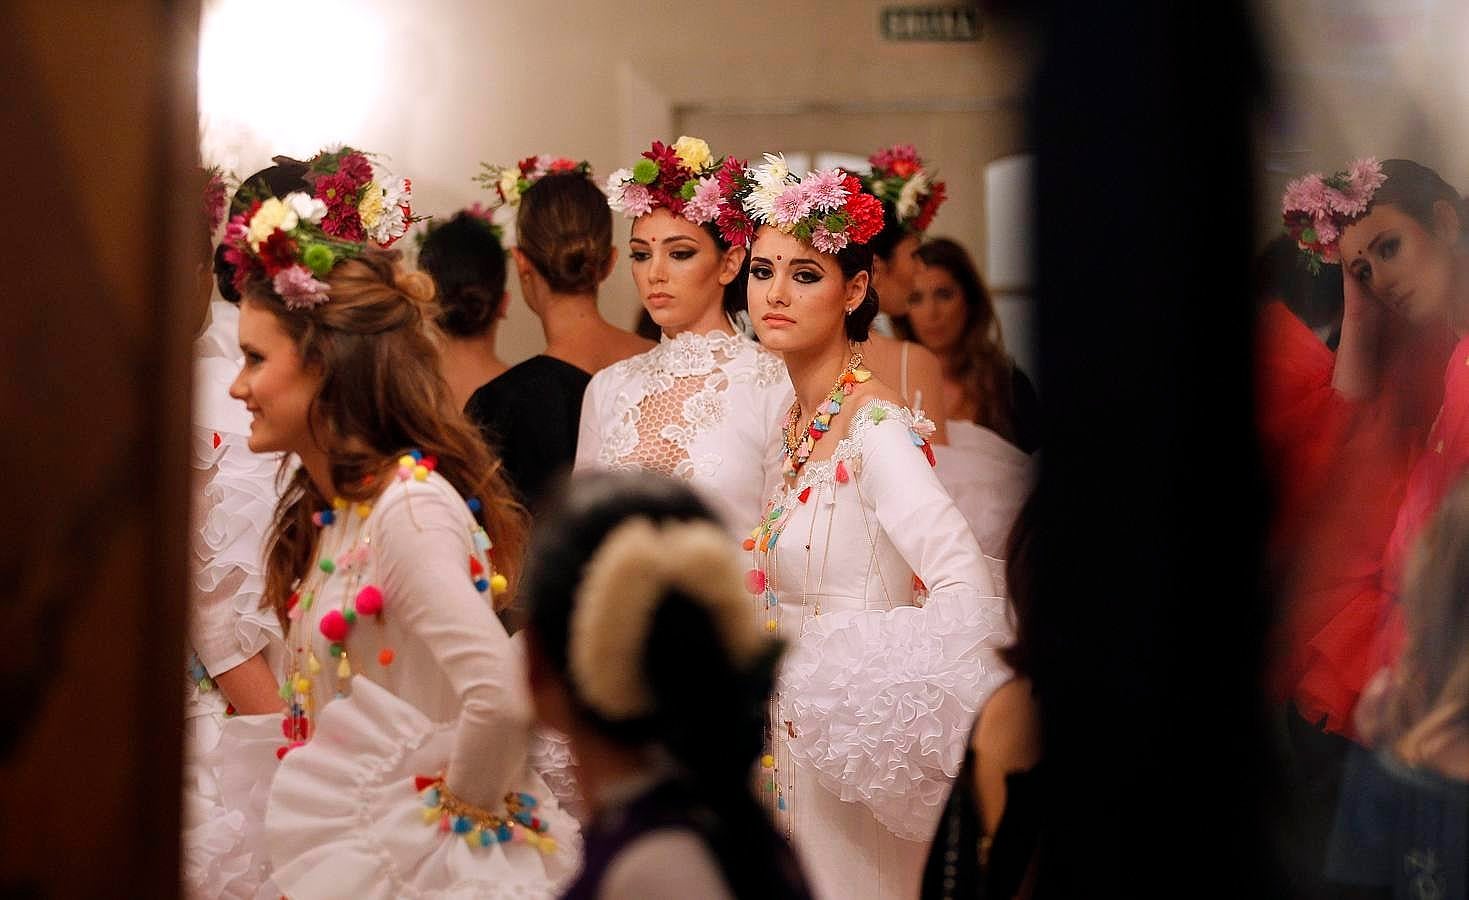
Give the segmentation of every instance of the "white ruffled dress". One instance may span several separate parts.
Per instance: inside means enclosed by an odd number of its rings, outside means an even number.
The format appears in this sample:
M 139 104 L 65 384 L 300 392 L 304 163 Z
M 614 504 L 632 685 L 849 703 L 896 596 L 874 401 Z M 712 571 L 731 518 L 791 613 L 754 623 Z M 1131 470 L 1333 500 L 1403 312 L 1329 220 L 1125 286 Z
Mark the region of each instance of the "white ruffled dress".
M 924 438 L 931 425 L 895 404 L 872 399 L 858 409 L 831 459 L 807 464 L 793 487 L 780 485 L 764 513 L 771 532 L 756 536 L 749 582 L 759 622 L 790 640 L 771 710 L 774 740 L 760 784 L 780 826 L 791 836 L 817 897 L 846 900 L 916 897 L 927 850 L 952 781 L 962 765 L 966 740 L 978 708 L 1009 674 L 994 652 L 1012 639 L 1005 605 L 977 541 L 930 466 Z
M 182 885 L 186 897 L 237 899 L 280 896 L 267 879 L 268 863 L 259 851 L 264 786 L 231 766 L 225 770 L 209 761 L 226 718 L 226 702 L 211 680 L 262 652 L 280 677 L 286 655 L 275 611 L 259 608 L 263 592 L 263 547 L 278 496 L 279 455 L 255 454 L 248 449 L 249 418 L 242 404 L 228 396 L 228 387 L 240 370 L 237 307 L 217 299 L 210 307 L 210 324 L 195 342 L 192 462 L 195 487 L 190 565 L 189 663 L 186 668 L 183 792 Z
M 665 335 L 656 347 L 598 372 L 590 382 L 583 401 L 575 468 L 645 469 L 688 481 L 720 514 L 733 534 L 745 530 L 781 477 L 783 440 L 780 425 L 794 397 L 783 361 L 744 334 L 713 332 L 702 335 L 685 332 L 671 338 Z
M 489 561 L 470 510 L 448 482 L 434 472 L 425 479 L 394 482 L 370 509 L 337 511 L 336 521 L 323 529 L 312 571 L 331 559 L 331 575 L 306 578 L 292 613 L 289 676 L 307 679 L 297 684 L 308 740 L 275 761 L 288 725 L 280 715 L 237 717 L 227 722 L 216 755 L 235 764 L 275 774 L 269 785 L 264 837 L 278 890 L 296 900 L 315 898 L 551 898 L 575 870 L 580 848 L 578 827 L 527 763 L 531 716 L 521 651 L 510 639 L 475 581 L 488 581 Z M 505 815 L 507 794 L 528 794 L 556 849 L 548 853 L 517 828 L 513 843 L 456 831 L 459 823 L 434 812 L 430 794 L 421 794 L 415 779 L 439 777 L 470 805 Z M 336 656 L 321 621 L 352 610 L 354 620 L 341 644 L 346 654 Z M 380 590 L 381 613 L 355 613 L 363 588 Z
M 1032 457 L 991 430 L 970 421 L 949 419 L 946 424 L 949 444 L 933 446 L 936 459 L 935 471 L 991 560 L 992 570 L 1006 553 L 1011 528 L 1034 483 L 1035 467 Z

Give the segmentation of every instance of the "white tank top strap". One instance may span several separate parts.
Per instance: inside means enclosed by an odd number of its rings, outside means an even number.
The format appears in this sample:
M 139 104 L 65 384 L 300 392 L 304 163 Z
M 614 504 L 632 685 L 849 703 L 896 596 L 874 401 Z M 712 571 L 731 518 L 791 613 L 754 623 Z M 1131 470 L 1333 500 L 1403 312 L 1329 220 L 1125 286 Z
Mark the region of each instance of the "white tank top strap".
M 908 386 L 908 365 L 910 342 L 902 340 L 900 350 L 900 392 L 906 406 L 910 402 Z

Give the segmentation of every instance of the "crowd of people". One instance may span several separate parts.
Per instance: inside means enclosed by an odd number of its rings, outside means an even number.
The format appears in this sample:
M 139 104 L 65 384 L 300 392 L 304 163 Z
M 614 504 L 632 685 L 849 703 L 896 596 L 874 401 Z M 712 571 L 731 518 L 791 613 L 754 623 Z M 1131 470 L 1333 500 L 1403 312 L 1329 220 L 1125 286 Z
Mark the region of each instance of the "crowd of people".
M 196 522 L 187 706 L 185 885 L 190 896 L 1027 897 L 1043 859 L 1043 710 L 1031 648 L 1055 627 L 1032 583 L 1043 526 L 1029 497 L 1043 440 L 1037 389 L 1008 353 L 995 304 L 963 244 L 928 234 L 947 191 L 911 145 L 878 150 L 865 171 L 794 171 L 775 153 L 751 165 L 685 135 L 599 180 L 586 162 L 544 155 L 482 170 L 489 201 L 419 225 L 408 183 L 346 146 L 276 164 L 210 196 L 217 293 L 196 346 Z M 1411 161 L 1366 159 L 1341 172 L 1292 181 L 1283 202 L 1285 233 L 1260 257 L 1258 403 L 1261 443 L 1278 489 L 1269 547 L 1282 610 L 1272 680 L 1295 809 L 1289 858 L 1302 896 L 1464 896 L 1469 703 L 1463 552 L 1469 537 L 1469 345 L 1464 344 L 1469 206 L 1434 172 Z M 508 366 L 495 343 L 511 271 L 545 334 L 545 352 Z M 602 317 L 597 294 L 617 269 L 621 226 L 645 325 L 629 332 Z M 416 272 L 389 246 L 418 228 Z

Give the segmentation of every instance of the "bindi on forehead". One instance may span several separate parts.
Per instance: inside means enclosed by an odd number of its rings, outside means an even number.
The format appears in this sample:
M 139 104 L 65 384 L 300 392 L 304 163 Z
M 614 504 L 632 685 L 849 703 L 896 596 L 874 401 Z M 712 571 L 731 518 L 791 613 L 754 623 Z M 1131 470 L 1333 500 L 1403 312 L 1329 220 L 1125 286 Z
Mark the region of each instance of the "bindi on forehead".
M 781 255 L 777 254 L 777 261 L 781 261 L 783 258 Z

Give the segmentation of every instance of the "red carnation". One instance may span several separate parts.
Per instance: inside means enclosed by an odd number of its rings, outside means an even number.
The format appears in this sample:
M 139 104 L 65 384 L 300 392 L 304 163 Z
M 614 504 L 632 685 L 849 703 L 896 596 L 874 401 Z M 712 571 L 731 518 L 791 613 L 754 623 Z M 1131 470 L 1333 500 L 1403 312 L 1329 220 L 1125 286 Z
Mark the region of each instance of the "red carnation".
M 370 182 L 374 176 L 371 164 L 365 156 L 359 152 L 354 151 L 344 155 L 339 161 L 337 175 L 347 178 L 354 188 L 360 188 Z
M 847 174 L 843 181 L 842 186 L 847 193 L 849 197 L 862 192 L 862 184 L 860 179 L 855 175 Z
M 296 263 L 299 250 L 297 243 L 280 229 L 276 229 L 259 247 L 259 257 L 267 277 L 273 278 L 278 272 Z
M 553 159 L 548 168 L 549 172 L 555 173 L 560 172 L 573 172 L 577 167 L 577 162 L 565 157 Z
M 934 182 L 931 187 L 931 191 L 924 200 L 919 213 L 911 225 L 912 230 L 919 232 L 927 231 L 939 207 L 946 198 L 946 185 L 942 182 Z
M 869 194 L 859 193 L 851 195 L 847 200 L 844 209 L 849 222 L 846 234 L 852 243 L 863 244 L 880 232 L 883 226 L 883 209 L 881 201 Z
M 727 198 L 732 197 L 744 180 L 747 161 L 727 156 L 716 173 L 721 195 Z
M 357 183 L 347 174 L 339 173 L 318 178 L 315 187 L 315 196 L 327 205 L 329 212 L 336 213 L 346 207 L 355 211 L 360 191 L 361 185 Z
M 733 246 L 743 246 L 749 243 L 753 235 L 753 224 L 737 203 L 723 206 L 717 218 L 717 225 L 725 240 Z

